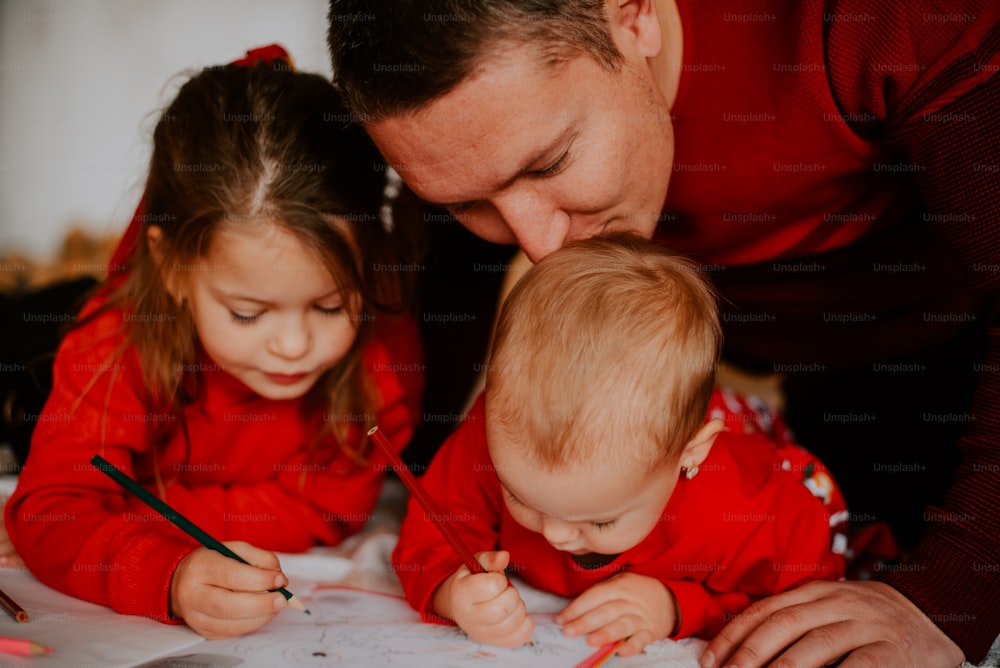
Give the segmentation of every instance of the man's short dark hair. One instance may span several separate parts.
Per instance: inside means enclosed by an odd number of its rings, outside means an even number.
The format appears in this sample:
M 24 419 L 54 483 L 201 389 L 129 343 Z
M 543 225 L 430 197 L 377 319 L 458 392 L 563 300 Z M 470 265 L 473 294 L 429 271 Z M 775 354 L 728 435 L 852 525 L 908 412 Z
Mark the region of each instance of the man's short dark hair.
M 368 121 L 417 110 L 452 90 L 486 59 L 498 56 L 504 45 L 524 44 L 536 47 L 543 62 L 555 63 L 586 55 L 608 69 L 617 70 L 623 59 L 612 38 L 604 10 L 605 0 L 330 0 L 328 41 L 335 81 L 353 112 Z

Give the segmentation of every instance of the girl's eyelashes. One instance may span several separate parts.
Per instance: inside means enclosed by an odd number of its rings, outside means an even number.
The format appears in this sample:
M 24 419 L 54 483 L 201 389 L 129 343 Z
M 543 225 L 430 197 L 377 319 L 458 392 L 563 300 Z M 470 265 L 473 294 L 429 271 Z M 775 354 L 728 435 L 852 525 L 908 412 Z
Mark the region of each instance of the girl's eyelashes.
M 615 519 L 610 521 L 602 522 L 597 522 L 591 524 L 600 531 L 611 529 L 615 524 Z
M 230 310 L 229 312 L 234 322 L 244 325 L 252 324 L 254 322 L 258 320 L 261 314 L 256 314 L 250 315 L 240 314 Z
M 233 321 L 239 324 L 246 325 L 254 323 L 264 314 L 264 311 L 256 314 L 243 314 L 230 310 L 229 312 Z M 339 305 L 331 307 L 325 307 L 316 305 L 312 308 L 323 314 L 333 316 L 343 313 L 343 305 Z

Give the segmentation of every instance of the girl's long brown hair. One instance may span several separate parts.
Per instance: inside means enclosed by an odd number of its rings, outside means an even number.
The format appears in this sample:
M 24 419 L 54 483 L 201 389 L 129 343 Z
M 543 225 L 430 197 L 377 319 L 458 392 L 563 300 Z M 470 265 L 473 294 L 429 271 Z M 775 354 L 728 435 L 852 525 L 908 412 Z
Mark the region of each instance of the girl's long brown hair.
M 311 413 L 323 407 L 328 414 L 323 432 L 333 432 L 342 447 L 350 450 L 345 438 L 351 424 L 372 425 L 378 402 L 359 360 L 359 352 L 370 336 L 379 311 L 397 311 L 408 305 L 411 292 L 391 267 L 405 260 L 400 250 L 417 246 L 381 220 L 387 170 L 376 148 L 345 108 L 332 84 L 318 75 L 296 72 L 281 59 L 248 67 L 236 65 L 208 68 L 185 83 L 154 128 L 152 157 L 142 205 L 142 228 L 125 277 L 105 286 L 108 299 L 103 308 L 119 308 L 130 314 L 125 323 L 128 344 L 134 346 L 149 394 L 150 408 L 178 413 L 184 429 L 182 407 L 200 396 L 203 378 L 197 364 L 197 336 L 187 304 L 174 302 L 166 282 L 184 279 L 184 269 L 197 268 L 221 226 L 277 224 L 294 234 L 330 271 L 358 328 L 357 340 L 341 362 L 327 371 L 305 399 L 304 410 Z M 147 228 L 155 225 L 163 232 L 154 257 L 147 240 Z

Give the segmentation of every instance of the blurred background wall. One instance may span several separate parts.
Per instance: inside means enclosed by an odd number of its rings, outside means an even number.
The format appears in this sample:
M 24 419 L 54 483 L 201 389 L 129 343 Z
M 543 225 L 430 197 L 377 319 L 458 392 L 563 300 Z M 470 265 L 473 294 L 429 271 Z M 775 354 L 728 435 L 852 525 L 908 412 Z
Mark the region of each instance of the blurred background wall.
M 298 69 L 331 75 L 325 45 L 327 0 L 0 0 L 0 258 L 15 256 L 47 261 L 59 253 L 69 229 L 76 227 L 95 237 L 115 236 L 123 231 L 139 198 L 149 156 L 151 136 L 158 115 L 183 81 L 183 71 L 228 62 L 253 47 L 278 41 L 290 51 Z

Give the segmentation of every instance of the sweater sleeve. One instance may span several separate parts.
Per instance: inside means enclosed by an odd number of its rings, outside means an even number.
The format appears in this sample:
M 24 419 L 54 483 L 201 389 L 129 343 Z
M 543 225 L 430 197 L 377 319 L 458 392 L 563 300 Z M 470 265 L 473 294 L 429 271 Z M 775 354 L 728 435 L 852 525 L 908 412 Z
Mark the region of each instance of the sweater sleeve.
M 954 482 L 941 506 L 926 509 L 927 530 L 911 556 L 913 567 L 880 576 L 907 596 L 961 647 L 970 661 L 980 662 L 1000 631 L 1000 618 L 994 610 L 1000 595 L 1000 429 L 1000 145 L 1000 5 L 993 0 L 968 0 L 946 4 L 897 0 L 881 5 L 878 15 L 895 17 L 891 21 L 837 22 L 828 36 L 832 85 L 847 113 L 877 118 L 884 124 L 889 144 L 914 166 L 913 172 L 930 221 L 962 270 L 969 292 L 979 305 L 978 314 L 956 314 L 989 319 L 985 322 L 988 340 L 967 432 L 959 442 L 962 458 Z M 851 0 L 841 11 L 872 4 Z
M 53 388 L 35 429 L 29 457 L 6 509 L 6 522 L 12 542 L 32 573 L 47 585 L 70 595 L 113 608 L 118 612 L 168 620 L 169 587 L 174 568 L 183 557 L 198 546 L 196 541 L 180 532 L 163 532 L 164 521 L 148 521 L 151 511 L 90 464 L 90 457 L 99 452 L 134 478 L 133 455 L 148 445 L 148 423 L 140 418 L 149 414 L 140 393 L 142 384 L 135 357 L 121 351 L 122 338 L 113 334 L 119 314 L 107 313 L 67 336 L 57 354 L 53 371 Z M 112 414 L 124 419 L 107 419 Z
M 420 612 L 425 622 L 451 623 L 436 614 L 431 601 L 439 585 L 462 565 L 462 561 L 437 528 L 435 520 L 449 522 L 473 553 L 496 549 L 499 536 L 500 494 L 486 446 L 483 400 L 481 396 L 466 418 L 440 449 L 419 481 L 437 506 L 440 517 L 431 517 L 412 495 L 400 533 L 400 537 L 392 556 L 393 567 L 398 573 L 408 601 L 414 609 Z

